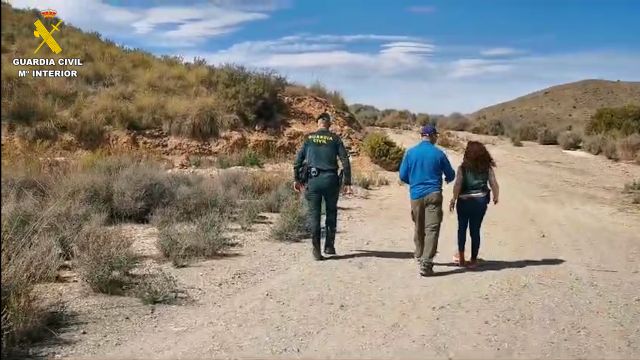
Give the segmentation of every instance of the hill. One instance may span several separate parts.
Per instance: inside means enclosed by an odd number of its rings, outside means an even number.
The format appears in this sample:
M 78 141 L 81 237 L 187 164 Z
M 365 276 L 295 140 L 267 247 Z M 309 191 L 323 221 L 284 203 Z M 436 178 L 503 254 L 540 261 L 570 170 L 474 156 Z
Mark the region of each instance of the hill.
M 494 120 L 506 122 L 525 120 L 529 122 L 542 123 L 555 126 L 571 125 L 581 127 L 601 108 L 620 107 L 630 104 L 640 105 L 640 82 L 609 81 L 601 80 L 586 80 L 555 86 L 526 95 L 507 102 L 494 105 L 480 110 L 470 115 L 471 119 L 482 120 Z
M 336 119 L 335 131 L 346 137 L 345 142 L 356 150 L 362 128 L 353 115 L 344 109 L 344 101 L 337 92 L 330 92 L 318 85 L 308 88 L 293 84 L 283 77 L 271 71 L 255 71 L 236 65 L 213 66 L 198 58 L 188 62 L 179 57 L 155 56 L 142 50 L 123 48 L 95 33 L 86 33 L 65 22 L 56 38 L 64 52 L 56 56 L 45 47 L 34 57 L 33 51 L 38 41 L 33 35 L 33 22 L 38 18 L 49 27 L 59 19 L 43 19 L 39 12 L 14 9 L 8 4 L 2 3 L 2 104 L 3 152 L 7 144 L 44 143 L 51 147 L 65 150 L 122 147 L 142 148 L 164 155 L 212 155 L 233 152 L 239 149 L 250 149 L 275 155 L 291 153 L 300 141 L 303 134 L 315 126 L 315 117 L 324 110 L 332 113 Z M 30 66 L 13 64 L 14 59 L 36 58 L 79 58 L 83 66 Z M 19 77 L 18 70 L 77 70 L 77 77 L 59 78 Z

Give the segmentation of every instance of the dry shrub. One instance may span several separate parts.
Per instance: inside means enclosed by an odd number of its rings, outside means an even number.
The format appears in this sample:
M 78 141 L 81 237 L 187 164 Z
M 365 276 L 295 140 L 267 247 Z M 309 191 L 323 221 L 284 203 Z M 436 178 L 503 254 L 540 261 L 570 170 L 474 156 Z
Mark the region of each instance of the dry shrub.
M 249 202 L 247 202 L 240 208 L 238 216 L 238 222 L 242 230 L 246 231 L 251 230 L 253 224 L 259 219 L 260 213 L 260 209 L 254 200 Z
M 520 124 L 515 127 L 514 131 L 521 141 L 537 141 L 538 137 L 538 134 L 540 126 L 534 123 L 530 122 L 525 122 Z
M 209 258 L 222 255 L 224 250 L 230 246 L 231 244 L 225 233 L 228 227 L 229 220 L 227 216 L 217 212 L 212 212 L 201 215 L 201 217 L 195 220 L 193 225 L 175 222 L 170 224 L 166 224 L 160 227 L 159 246 L 162 253 L 172 261 L 175 266 L 180 267 L 185 266 L 192 260 L 198 258 Z
M 191 176 L 181 176 L 173 179 L 172 184 L 172 188 L 174 192 L 173 200 L 161 208 L 156 209 L 153 213 L 152 218 L 152 222 L 160 227 L 163 224 L 175 222 L 188 222 L 200 218 L 203 214 L 213 211 L 230 212 L 237 207 L 237 201 L 233 189 L 222 187 L 217 181 L 201 177 Z
M 177 299 L 178 291 L 177 279 L 165 271 L 159 271 L 161 272 L 145 275 L 143 278 L 135 287 L 135 294 L 145 304 L 173 303 Z
M 375 172 L 369 172 L 367 173 L 359 173 L 354 176 L 354 184 L 364 189 L 371 189 L 372 187 L 376 187 L 389 185 L 389 180 L 385 177 L 380 175 Z
M 164 130 L 175 136 L 181 136 L 203 141 L 218 136 L 220 131 L 219 120 L 221 116 L 218 103 L 213 99 L 206 98 L 195 101 L 191 99 L 175 100 L 169 103 L 168 108 L 169 116 L 165 119 Z
M 640 179 L 637 179 L 632 182 L 625 185 L 624 192 L 630 195 L 632 199 L 632 203 L 635 204 L 640 204 Z
M 272 213 L 278 213 L 282 210 L 286 203 L 296 196 L 291 185 L 287 182 L 283 182 L 285 183 L 280 183 L 276 189 L 268 193 L 264 194 L 261 198 L 261 210 Z
M 170 176 L 157 167 L 145 164 L 139 164 L 123 169 L 113 181 L 113 201 L 112 216 L 119 221 L 128 220 L 136 222 L 146 222 L 154 210 L 169 205 L 174 199 L 175 193 L 172 187 Z
M 580 134 L 574 131 L 566 131 L 561 133 L 560 134 L 557 140 L 562 149 L 567 150 L 574 150 L 579 149 L 582 141 L 582 138 Z
M 309 233 L 306 202 L 298 198 L 292 198 L 286 202 L 275 225 L 272 229 L 272 237 L 278 241 L 291 242 L 299 241 L 307 237 Z
M 512 145 L 516 147 L 522 147 L 523 145 L 523 144 L 519 135 L 512 135 L 510 138 Z
M 404 149 L 398 146 L 385 134 L 375 132 L 368 135 L 364 140 L 363 144 L 365 151 L 374 163 L 380 166 L 387 171 L 398 171 L 401 162 L 404 155 Z
M 602 148 L 602 152 L 608 159 L 613 160 L 619 160 L 618 152 L 617 149 L 616 140 L 612 138 L 608 137 L 607 136 L 605 143 L 604 143 Z
M 38 304 L 32 292 L 33 288 L 37 283 L 51 281 L 55 276 L 56 271 L 61 263 L 58 246 L 48 237 L 47 229 L 55 219 L 50 215 L 52 208 L 43 208 L 38 200 L 26 197 L 19 199 L 14 194 L 3 195 L 2 216 L 1 288 L 2 318 L 2 351 L 3 357 L 10 353 L 15 346 L 41 333 L 47 325 L 48 309 Z
M 53 141 L 57 139 L 59 134 L 59 130 L 50 122 L 45 122 L 30 126 L 19 126 L 16 130 L 16 136 L 24 140 L 29 142 L 46 141 Z
M 438 140 L 438 144 L 443 147 L 451 149 L 455 151 L 460 151 L 464 149 L 464 145 L 462 141 L 459 140 L 456 136 L 449 132 L 444 132 L 439 136 Z
M 640 154 L 640 134 L 633 134 L 629 136 L 618 140 L 616 147 L 618 158 L 621 160 L 635 160 Z
M 89 223 L 83 230 L 77 242 L 77 257 L 79 274 L 89 285 L 95 291 L 107 294 L 123 294 L 131 280 L 128 273 L 137 265 L 137 259 L 131 249 L 132 241 L 116 230 L 96 224 Z
M 557 131 L 546 128 L 543 129 L 539 131 L 537 140 L 539 144 L 544 145 L 557 145 L 558 143 L 558 133 Z
M 582 149 L 594 155 L 598 155 L 602 153 L 605 146 L 608 140 L 605 135 L 601 134 L 596 134 L 598 135 L 586 136 L 584 137 L 582 145 Z
M 219 156 L 217 159 L 217 167 L 223 169 L 234 167 L 261 167 L 265 164 L 262 156 L 256 152 L 252 150 L 246 150 L 228 155 Z

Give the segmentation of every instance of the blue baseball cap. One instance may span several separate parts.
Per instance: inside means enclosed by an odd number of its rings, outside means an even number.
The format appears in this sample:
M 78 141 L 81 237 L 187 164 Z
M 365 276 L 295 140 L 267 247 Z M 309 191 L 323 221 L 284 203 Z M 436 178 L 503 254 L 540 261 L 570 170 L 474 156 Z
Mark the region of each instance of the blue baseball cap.
M 432 125 L 426 125 L 421 128 L 421 135 L 425 136 L 429 136 L 433 135 L 438 134 L 438 132 L 436 128 Z

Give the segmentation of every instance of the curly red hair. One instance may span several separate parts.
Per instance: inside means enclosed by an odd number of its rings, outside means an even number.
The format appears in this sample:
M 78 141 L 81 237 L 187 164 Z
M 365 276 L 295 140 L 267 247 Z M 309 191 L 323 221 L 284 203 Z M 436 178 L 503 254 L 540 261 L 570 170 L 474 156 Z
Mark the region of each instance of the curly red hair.
M 477 141 L 469 141 L 466 148 L 464 155 L 463 161 L 461 166 L 465 169 L 471 170 L 475 172 L 488 172 L 491 168 L 496 166 L 496 164 L 492 157 L 486 148 L 483 144 Z

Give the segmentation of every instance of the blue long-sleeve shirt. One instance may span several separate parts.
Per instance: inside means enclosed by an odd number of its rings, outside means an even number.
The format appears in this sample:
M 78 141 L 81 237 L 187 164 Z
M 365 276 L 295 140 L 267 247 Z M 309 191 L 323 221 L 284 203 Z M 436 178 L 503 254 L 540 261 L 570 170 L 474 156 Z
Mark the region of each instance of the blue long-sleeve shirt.
M 413 201 L 424 197 L 432 193 L 442 191 L 442 183 L 443 173 L 447 184 L 455 179 L 455 172 L 444 152 L 428 141 L 422 141 L 421 143 L 409 149 L 404 156 L 399 170 L 400 180 L 410 185 L 410 196 Z

